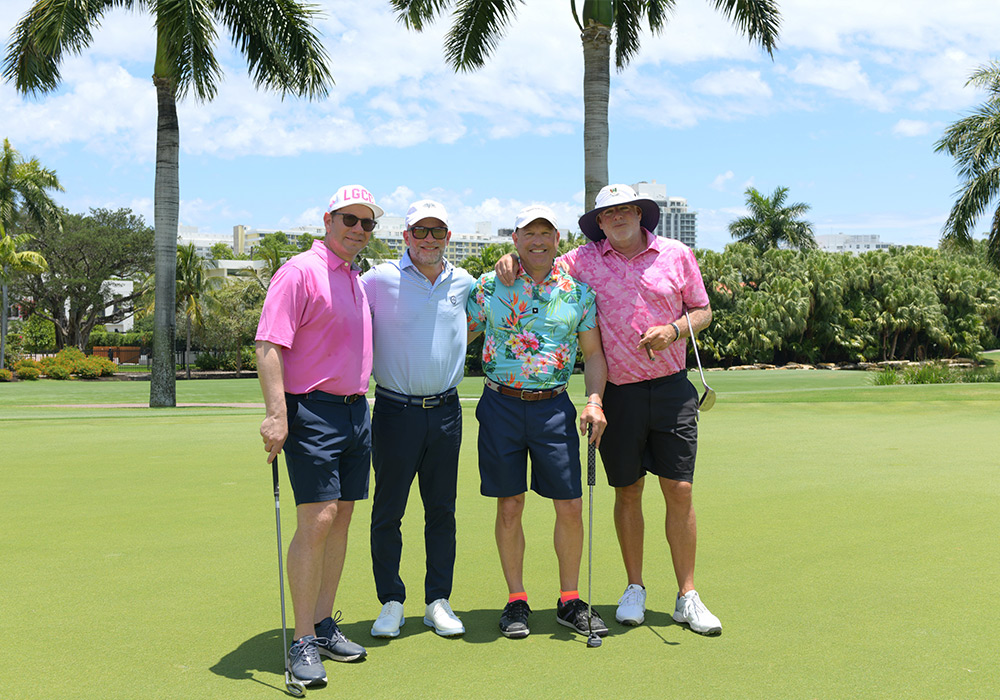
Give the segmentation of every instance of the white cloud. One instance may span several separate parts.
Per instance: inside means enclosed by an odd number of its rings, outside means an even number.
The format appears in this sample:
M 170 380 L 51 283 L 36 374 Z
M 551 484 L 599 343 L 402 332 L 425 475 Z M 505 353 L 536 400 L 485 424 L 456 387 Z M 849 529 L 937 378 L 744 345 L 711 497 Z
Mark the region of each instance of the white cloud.
M 900 119 L 892 128 L 893 135 L 904 137 L 914 137 L 926 135 L 931 131 L 932 124 L 925 121 L 905 119 Z
M 718 96 L 737 96 L 767 98 L 772 96 L 772 90 L 762 78 L 760 70 L 728 69 L 726 70 L 707 74 L 695 82 L 693 86 L 696 91 L 707 95 Z
M 711 185 L 712 188 L 719 191 L 723 191 L 727 182 L 733 178 L 734 174 L 732 170 L 726 172 L 715 177 Z
M 872 87 L 868 77 L 858 60 L 840 61 L 830 58 L 817 59 L 807 55 L 791 71 L 789 75 L 797 83 L 826 88 L 840 97 L 864 104 L 880 111 L 888 111 L 890 104 L 888 100 L 879 90 Z

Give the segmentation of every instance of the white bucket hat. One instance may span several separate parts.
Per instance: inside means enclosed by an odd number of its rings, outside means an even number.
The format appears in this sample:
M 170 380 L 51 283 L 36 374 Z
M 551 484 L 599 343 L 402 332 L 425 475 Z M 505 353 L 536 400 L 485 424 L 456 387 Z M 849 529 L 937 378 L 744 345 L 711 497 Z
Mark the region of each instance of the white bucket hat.
M 614 184 L 603 187 L 596 197 L 595 208 L 579 218 L 579 228 L 590 240 L 599 241 L 607 237 L 597 223 L 597 217 L 599 213 L 606 209 L 626 204 L 634 204 L 642 208 L 641 226 L 650 231 L 655 230 L 660 218 L 660 209 L 658 204 L 651 199 L 640 197 L 633 188 L 623 184 Z

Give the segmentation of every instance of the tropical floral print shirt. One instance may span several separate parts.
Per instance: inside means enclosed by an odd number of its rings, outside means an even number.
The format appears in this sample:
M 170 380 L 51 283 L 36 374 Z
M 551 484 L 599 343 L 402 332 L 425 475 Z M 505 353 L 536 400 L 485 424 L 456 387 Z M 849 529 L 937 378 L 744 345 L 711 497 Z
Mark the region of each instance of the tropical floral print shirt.
M 527 389 L 548 389 L 566 383 L 572 373 L 577 351 L 577 334 L 596 327 L 596 295 L 592 289 L 554 266 L 544 281 L 538 284 L 521 268 L 513 285 L 509 287 L 497 282 L 495 272 L 483 274 L 472 289 L 467 305 L 469 331 L 474 332 L 485 331 L 482 359 L 485 374 L 494 381 L 511 387 Z

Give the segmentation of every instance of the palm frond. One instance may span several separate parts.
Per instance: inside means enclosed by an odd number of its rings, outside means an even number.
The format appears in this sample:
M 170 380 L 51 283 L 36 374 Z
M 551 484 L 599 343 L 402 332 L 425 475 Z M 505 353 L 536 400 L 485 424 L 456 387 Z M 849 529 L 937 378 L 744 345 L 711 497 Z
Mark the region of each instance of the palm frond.
M 448 8 L 451 0 L 391 0 L 390 5 L 397 14 L 396 19 L 409 29 L 420 32 L 428 24 L 434 20 Z
M 992 202 L 1000 190 L 1000 166 L 995 166 L 981 173 L 977 177 L 966 180 L 957 193 L 958 197 L 943 228 L 943 240 L 955 242 L 960 245 L 967 245 L 971 240 L 971 227 Z
M 665 26 L 669 15 L 672 14 L 675 8 L 676 0 L 648 0 L 648 4 L 646 9 L 649 27 L 654 34 L 659 33 Z
M 747 35 L 750 40 L 758 43 L 773 58 L 773 51 L 777 44 L 781 21 L 779 9 L 776 0 L 712 0 L 713 4 L 717 10 L 722 11 L 729 20 L 734 23 L 741 32 Z
M 181 98 L 191 89 L 200 100 L 211 100 L 215 96 L 222 72 L 213 52 L 217 37 L 210 0 L 158 0 L 155 4 L 154 12 L 157 35 L 157 52 L 154 73 L 161 78 L 168 78 L 173 80 L 176 98 Z
M 256 86 L 265 86 L 282 94 L 293 94 L 313 99 L 325 97 L 334 81 L 329 66 L 329 56 L 314 25 L 315 21 L 321 14 L 317 6 L 295 0 L 215 0 L 216 13 L 220 21 L 229 30 L 234 44 L 246 58 L 250 75 Z
M 615 65 L 619 71 L 623 70 L 634 56 L 638 53 L 640 45 L 639 35 L 645 6 L 645 0 L 617 0 L 614 22 L 615 46 Z
M 481 68 L 494 52 L 508 25 L 515 16 L 517 5 L 525 0 L 459 0 L 455 12 L 455 21 L 445 40 L 445 57 L 453 69 L 468 72 Z
M 60 79 L 59 65 L 67 53 L 78 54 L 91 43 L 93 36 L 92 29 L 100 24 L 100 18 L 105 10 L 116 5 L 131 7 L 131 0 L 109 0 L 86 2 L 70 0 L 37 0 L 13 29 L 4 61 L 3 78 L 8 82 L 13 82 L 17 90 L 24 94 L 38 95 L 55 89 Z

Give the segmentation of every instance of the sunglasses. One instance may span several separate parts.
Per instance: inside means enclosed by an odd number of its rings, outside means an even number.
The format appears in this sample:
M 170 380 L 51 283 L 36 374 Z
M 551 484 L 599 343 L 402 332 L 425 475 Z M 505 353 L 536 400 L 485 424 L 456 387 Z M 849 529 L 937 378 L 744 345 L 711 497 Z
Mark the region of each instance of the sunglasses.
M 352 228 L 360 221 L 362 228 L 365 232 L 370 232 L 374 230 L 377 224 L 376 219 L 366 218 L 361 218 L 353 214 L 337 212 L 332 212 L 331 215 L 338 215 L 342 217 L 343 223 L 347 228 Z
M 410 234 L 415 238 L 419 240 L 425 239 L 430 234 L 437 240 L 443 240 L 447 237 L 448 231 L 448 227 L 427 227 L 415 226 L 410 229 Z

